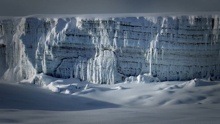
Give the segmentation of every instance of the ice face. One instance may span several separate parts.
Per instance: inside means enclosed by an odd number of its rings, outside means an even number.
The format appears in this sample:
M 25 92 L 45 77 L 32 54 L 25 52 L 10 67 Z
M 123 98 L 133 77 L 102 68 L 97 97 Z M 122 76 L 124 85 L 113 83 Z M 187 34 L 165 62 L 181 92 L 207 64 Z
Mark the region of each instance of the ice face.
M 127 77 L 147 74 L 153 77 L 157 77 L 160 81 L 169 80 L 186 80 L 196 78 L 212 77 L 214 79 L 220 77 L 220 64 L 219 15 L 207 15 L 205 16 L 167 16 L 137 17 L 93 18 L 67 17 L 59 18 L 31 17 L 2 20 L 0 22 L 0 43 L 5 45 L 0 45 L 0 59 L 1 71 L 0 76 L 4 74 L 3 78 L 17 81 L 33 77 L 37 73 L 42 73 L 56 77 L 65 78 L 74 78 L 100 84 L 110 84 L 124 81 Z

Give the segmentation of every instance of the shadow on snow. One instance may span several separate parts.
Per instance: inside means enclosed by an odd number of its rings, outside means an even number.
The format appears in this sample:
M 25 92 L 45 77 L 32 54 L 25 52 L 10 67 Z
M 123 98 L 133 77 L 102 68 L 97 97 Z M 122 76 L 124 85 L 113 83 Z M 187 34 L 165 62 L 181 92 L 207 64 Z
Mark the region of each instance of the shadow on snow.
M 9 109 L 30 110 L 38 110 L 59 111 L 76 111 L 91 110 L 95 109 L 114 108 L 119 107 L 119 105 L 114 104 L 110 103 L 82 97 L 78 96 L 60 94 L 56 93 L 53 93 L 38 87 L 30 86 L 26 85 L 10 84 L 0 83 L 0 109 Z

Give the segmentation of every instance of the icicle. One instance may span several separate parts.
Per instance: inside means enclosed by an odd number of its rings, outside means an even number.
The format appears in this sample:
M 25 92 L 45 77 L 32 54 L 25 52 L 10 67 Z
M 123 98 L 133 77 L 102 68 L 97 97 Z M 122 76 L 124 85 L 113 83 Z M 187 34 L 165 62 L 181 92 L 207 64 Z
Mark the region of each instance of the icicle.
M 159 35 L 158 32 L 155 38 L 153 47 L 154 51 L 153 56 L 154 54 L 154 58 L 156 61 L 157 64 L 157 53 L 158 55 L 157 50 L 157 44 Z
M 117 39 L 116 38 L 118 34 L 117 35 L 117 31 L 115 31 L 113 42 L 113 46 L 116 50 L 118 48 L 117 45 Z
M 149 56 L 149 74 L 152 75 L 152 58 L 153 46 L 153 42 L 150 43 Z
M 163 46 L 161 47 L 162 53 L 162 61 L 164 58 L 164 47 Z

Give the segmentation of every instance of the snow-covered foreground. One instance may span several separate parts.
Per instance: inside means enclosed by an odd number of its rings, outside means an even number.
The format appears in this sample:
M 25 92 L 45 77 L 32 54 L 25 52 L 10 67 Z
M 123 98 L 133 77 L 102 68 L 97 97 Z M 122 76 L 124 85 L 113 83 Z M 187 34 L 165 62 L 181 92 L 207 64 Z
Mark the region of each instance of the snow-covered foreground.
M 112 85 L 106 85 L 94 84 L 76 79 L 72 78 L 68 79 L 61 79 L 55 78 L 41 74 L 38 74 L 35 79 L 34 83 L 41 86 L 45 89 L 51 90 L 52 92 L 77 96 L 98 100 L 107 102 L 119 105 L 128 106 L 164 106 L 168 105 L 189 104 L 215 104 L 220 103 L 220 81 L 211 81 L 204 79 L 195 79 L 188 81 L 174 81 L 160 82 L 156 82 L 157 80 L 152 77 L 148 77 L 145 81 L 138 79 L 134 78 L 125 82 Z M 29 82 L 24 80 L 22 83 Z
M 140 83 L 136 82 L 130 83 L 121 83 L 113 85 L 102 85 L 92 84 L 74 79 L 66 79 L 64 80 L 42 76 L 40 80 L 36 81 L 41 87 L 35 87 L 37 85 L 23 84 L 25 81 L 21 84 L 0 83 L 0 123 L 58 123 L 56 124 L 63 123 L 85 123 L 92 124 L 103 123 L 107 124 L 124 123 L 128 124 L 131 123 L 141 123 L 145 124 L 147 123 L 156 124 L 189 123 L 193 124 L 197 123 L 202 124 L 218 124 L 220 121 L 220 81 L 210 81 L 198 79 L 187 81 L 179 81 L 155 83 Z M 44 89 L 46 89 L 52 90 L 50 91 Z

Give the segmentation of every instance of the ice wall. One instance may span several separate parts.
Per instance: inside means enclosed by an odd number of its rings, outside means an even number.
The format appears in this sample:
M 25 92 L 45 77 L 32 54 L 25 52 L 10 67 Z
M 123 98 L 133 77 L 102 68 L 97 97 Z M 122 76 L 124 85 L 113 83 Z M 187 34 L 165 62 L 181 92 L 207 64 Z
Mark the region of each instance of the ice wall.
M 18 19 L 10 19 L 2 20 L 0 23 L 0 27 L 4 28 L 3 29 L 2 33 L 1 31 L 2 37 L 2 39 L 5 46 L 6 47 L 2 49 L 5 51 L 2 51 L 3 56 L 1 56 L 2 62 L 3 60 L 4 65 L 1 66 L 1 69 L 6 70 L 2 78 L 6 80 L 13 81 L 19 81 L 23 79 L 26 79 L 33 78 L 35 74 L 35 69 L 31 63 L 30 64 L 31 57 L 30 59 L 27 55 L 26 46 L 23 44 L 25 43 L 22 37 L 24 35 L 24 31 L 23 29 L 25 21 L 25 19 L 21 19 L 17 18 Z M 6 69 L 3 68 L 7 67 L 6 68 Z M 5 57 L 4 55 L 5 53 Z
M 108 17 L 103 18 L 83 17 L 70 17 L 60 18 L 30 17 L 19 19 L 2 20 L 0 23 L 0 29 L 3 32 L 1 38 L 4 42 L 5 48 L 0 48 L 1 52 L 1 58 L 6 62 L 7 71 L 4 72 L 4 79 L 12 79 L 17 81 L 33 77 L 37 73 L 44 73 L 55 77 L 66 78 L 72 77 L 77 78 L 95 83 L 102 83 L 109 84 L 124 81 L 126 77 L 142 75 L 147 73 L 162 80 L 186 80 L 194 78 L 205 78 L 210 77 L 213 79 L 219 79 L 220 75 L 220 45 L 219 32 L 220 24 L 218 15 L 207 15 L 203 16 L 162 16 L 140 17 Z M 5 57 L 2 53 L 6 53 Z M 4 63 L 2 60 L 0 63 Z

